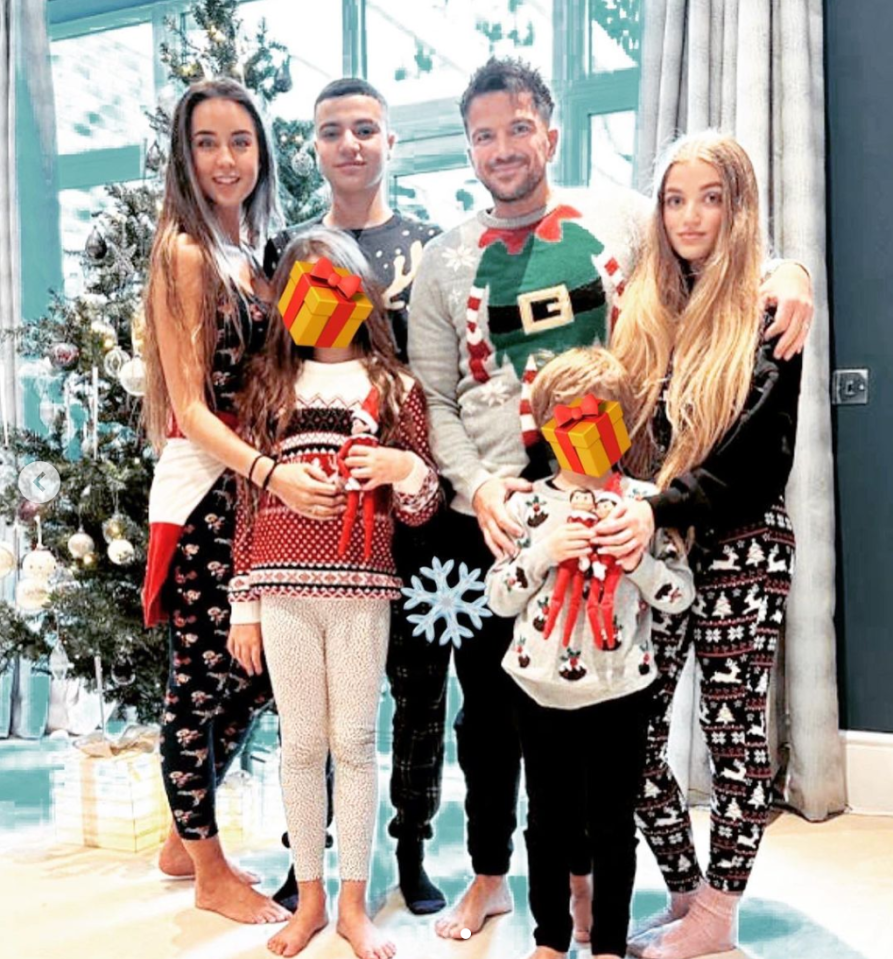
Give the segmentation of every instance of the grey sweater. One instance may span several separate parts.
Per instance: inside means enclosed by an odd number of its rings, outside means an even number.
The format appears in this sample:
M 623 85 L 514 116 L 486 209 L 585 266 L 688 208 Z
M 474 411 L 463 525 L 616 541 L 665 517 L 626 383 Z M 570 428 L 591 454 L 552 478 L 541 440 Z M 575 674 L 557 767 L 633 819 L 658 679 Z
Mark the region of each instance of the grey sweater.
M 693 603 L 695 593 L 692 576 L 679 535 L 658 529 L 650 552 L 645 553 L 636 569 L 621 576 L 614 599 L 615 633 L 620 645 L 615 650 L 600 649 L 596 643 L 583 601 L 568 647 L 563 646 L 562 634 L 570 595 L 569 589 L 554 631 L 545 639 L 544 628 L 557 573 L 544 544 L 551 531 L 568 521 L 571 510 L 568 491 L 555 489 L 548 480 L 540 480 L 530 493 L 514 493 L 508 501 L 509 512 L 524 529 L 518 554 L 492 566 L 486 581 L 488 604 L 497 615 L 516 618 L 512 643 L 503 660 L 502 666 L 538 705 L 571 710 L 627 695 L 647 687 L 657 677 L 651 642 L 652 608 L 671 613 L 681 613 Z M 621 487 L 624 498 L 641 498 L 657 491 L 653 485 L 624 477 Z M 591 578 L 589 589 L 598 589 L 598 579 Z
M 428 396 L 433 456 L 456 492 L 452 508 L 472 515 L 471 501 L 477 488 L 489 478 L 519 476 L 528 462 L 523 430 L 533 431 L 529 417 L 522 418 L 522 392 L 532 356 L 541 360 L 575 346 L 608 341 L 618 284 L 629 274 L 649 204 L 642 195 L 612 185 L 588 190 L 555 191 L 546 208 L 517 220 L 502 220 L 484 212 L 427 243 L 415 282 L 410 311 L 408 349 L 411 368 Z

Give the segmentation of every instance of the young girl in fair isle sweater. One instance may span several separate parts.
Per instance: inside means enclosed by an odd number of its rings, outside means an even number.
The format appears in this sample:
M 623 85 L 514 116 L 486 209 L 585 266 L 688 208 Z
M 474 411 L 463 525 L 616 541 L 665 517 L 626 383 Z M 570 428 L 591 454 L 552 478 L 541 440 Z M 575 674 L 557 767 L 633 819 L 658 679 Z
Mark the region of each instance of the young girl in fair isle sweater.
M 584 861 L 593 881 L 591 944 L 593 959 L 620 959 L 625 953 L 635 866 L 635 803 L 645 762 L 646 733 L 656 672 L 650 640 L 652 608 L 673 613 L 683 612 L 694 599 L 692 578 L 679 535 L 659 529 L 651 545 L 617 564 L 595 553 L 592 542 L 599 521 L 614 504 L 654 492 L 650 484 L 632 481 L 613 469 L 598 478 L 562 469 L 550 478 L 535 482 L 532 492 L 515 492 L 508 500 L 508 511 L 523 530 L 516 553 L 499 561 L 487 576 L 488 603 L 497 615 L 515 617 L 514 638 L 502 664 L 517 685 L 516 707 L 528 795 L 527 841 L 530 907 L 535 921 L 536 949 L 527 959 L 565 959 L 571 942 L 572 922 L 568 907 L 568 874 Z M 628 394 L 626 374 L 619 362 L 602 348 L 571 349 L 546 365 L 533 382 L 530 406 L 538 429 L 552 416 L 555 406 L 589 394 L 624 404 Z M 582 856 L 568 838 L 582 809 L 589 846 Z
M 294 512 L 266 492 L 253 510 L 247 485 L 239 499 L 230 597 L 232 605 L 231 653 L 251 672 L 268 665 L 281 721 L 283 798 L 299 890 L 299 906 L 292 920 L 268 944 L 272 953 L 295 956 L 327 922 L 323 875 L 327 804 L 325 766 L 330 751 L 335 767 L 334 808 L 342 883 L 337 930 L 348 939 L 359 959 L 390 959 L 396 948 L 374 926 L 366 913 L 365 894 L 377 807 L 375 725 L 389 633 L 390 601 L 400 596 L 391 548 L 395 519 L 413 526 L 425 522 L 438 508 L 439 486 L 428 448 L 426 410 L 422 390 L 395 359 L 393 345 L 371 274 L 356 243 L 344 234 L 319 228 L 303 232 L 287 249 L 272 280 L 275 303 L 282 294 L 294 262 L 326 259 L 359 277 L 375 308 L 347 348 L 297 347 L 281 319 L 274 317 L 265 349 L 252 368 L 239 410 L 242 431 L 276 464 L 298 463 L 303 473 L 304 505 Z

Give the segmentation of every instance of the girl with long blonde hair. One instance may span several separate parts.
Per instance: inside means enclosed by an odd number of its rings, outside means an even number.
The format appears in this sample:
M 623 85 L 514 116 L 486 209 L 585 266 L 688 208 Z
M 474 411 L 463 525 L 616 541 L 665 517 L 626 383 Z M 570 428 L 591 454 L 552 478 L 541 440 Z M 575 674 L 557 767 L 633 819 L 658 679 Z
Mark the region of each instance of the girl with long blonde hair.
M 268 681 L 258 668 L 245 669 L 226 652 L 230 610 L 225 592 L 230 571 L 237 474 L 269 487 L 292 508 L 331 503 L 338 493 L 333 484 L 319 484 L 297 466 L 282 467 L 271 480 L 272 461 L 235 434 L 235 400 L 248 358 L 264 344 L 268 323 L 267 290 L 254 254 L 278 215 L 275 165 L 268 136 L 255 103 L 242 85 L 227 78 L 196 83 L 186 90 L 174 111 L 164 199 L 151 257 L 146 304 L 147 327 L 145 416 L 151 438 L 160 453 L 149 497 L 150 542 L 143 601 L 147 626 L 169 619 L 171 665 L 163 709 L 161 739 L 162 772 L 174 825 L 158 864 L 167 875 L 195 877 L 195 905 L 243 922 L 270 922 L 286 920 L 288 912 L 251 888 L 258 878 L 231 865 L 222 851 L 215 816 L 215 791 L 256 717 L 271 697 Z
M 656 203 L 640 264 L 630 281 L 611 348 L 628 370 L 635 389 L 628 468 L 636 475 L 652 477 L 662 492 L 623 509 L 600 525 L 594 543 L 619 557 L 651 537 L 655 527 L 694 528 L 692 559 L 698 596 L 680 639 L 671 626 L 655 630 L 654 639 L 663 679 L 649 733 L 649 754 L 637 815 L 671 892 L 669 906 L 630 941 L 630 953 L 650 959 L 682 959 L 735 948 L 738 902 L 748 880 L 769 814 L 770 768 L 766 715 L 769 677 L 793 570 L 794 536 L 782 499 L 793 458 L 801 368 L 800 355 L 780 362 L 762 335 L 770 320 L 760 308 L 759 289 L 763 258 L 756 177 L 747 154 L 733 138 L 710 132 L 683 138 L 670 148 L 658 175 Z M 666 752 L 670 707 L 676 680 L 691 644 L 701 667 L 701 719 L 712 761 L 713 793 L 709 867 L 702 879 L 684 800 L 668 766 Z

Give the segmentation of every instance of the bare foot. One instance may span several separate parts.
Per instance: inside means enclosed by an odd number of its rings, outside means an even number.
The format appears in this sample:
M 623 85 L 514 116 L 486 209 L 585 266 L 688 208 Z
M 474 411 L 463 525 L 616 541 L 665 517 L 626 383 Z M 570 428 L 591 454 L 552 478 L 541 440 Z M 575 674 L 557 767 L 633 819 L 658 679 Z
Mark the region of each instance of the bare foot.
M 587 943 L 590 939 L 590 930 L 592 922 L 592 888 L 590 876 L 577 876 L 572 874 L 570 878 L 571 897 L 570 902 L 571 913 L 573 920 L 573 940 L 580 943 Z
M 384 933 L 375 926 L 365 911 L 357 909 L 340 909 L 336 932 L 348 940 L 358 959 L 391 959 L 396 953 L 396 946 Z
M 325 893 L 321 882 L 300 883 L 299 903 L 297 911 L 285 927 L 268 941 L 267 948 L 276 955 L 287 957 L 293 957 L 303 950 L 314 936 L 326 926 L 328 921 Z
M 476 875 L 474 879 L 458 902 L 449 913 L 435 924 L 435 932 L 443 938 L 468 939 L 474 934 L 479 932 L 488 918 L 513 911 L 513 902 L 505 876 L 490 876 Z
M 288 920 L 291 914 L 268 897 L 258 893 L 239 879 L 228 867 L 210 873 L 201 882 L 197 881 L 195 889 L 195 904 L 197 908 L 214 912 L 241 923 L 274 923 Z
M 528 954 L 524 959 L 567 959 L 568 952 L 560 952 L 545 946 L 538 946 L 534 951 Z
M 158 867 L 166 875 L 172 878 L 195 878 L 195 866 L 184 845 L 178 833 L 172 827 L 159 854 Z M 227 860 L 229 868 L 239 881 L 247 885 L 257 884 L 261 881 L 261 877 L 251 871 L 243 870 Z

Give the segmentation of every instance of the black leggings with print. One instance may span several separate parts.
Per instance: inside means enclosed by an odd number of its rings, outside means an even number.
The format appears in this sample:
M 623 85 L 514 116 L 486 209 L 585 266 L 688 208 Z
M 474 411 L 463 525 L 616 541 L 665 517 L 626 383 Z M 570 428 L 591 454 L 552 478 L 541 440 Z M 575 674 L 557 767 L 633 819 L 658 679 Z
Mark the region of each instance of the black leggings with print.
M 258 715 L 273 698 L 266 669 L 260 676 L 249 677 L 226 650 L 231 615 L 227 593 L 232 567 L 231 552 L 235 518 L 235 482 L 233 474 L 226 471 L 186 521 L 165 587 L 165 606 L 170 612 L 170 669 L 162 719 L 161 740 L 162 771 L 167 796 L 177 830 L 183 839 L 194 840 L 216 836 L 215 792 Z

